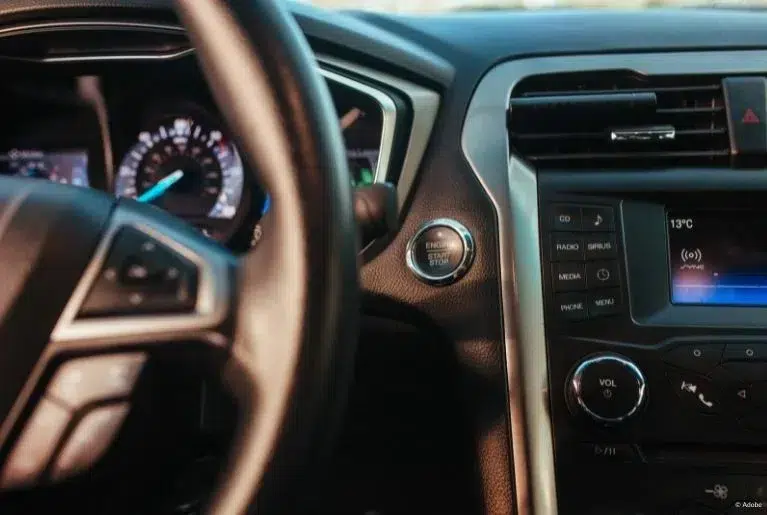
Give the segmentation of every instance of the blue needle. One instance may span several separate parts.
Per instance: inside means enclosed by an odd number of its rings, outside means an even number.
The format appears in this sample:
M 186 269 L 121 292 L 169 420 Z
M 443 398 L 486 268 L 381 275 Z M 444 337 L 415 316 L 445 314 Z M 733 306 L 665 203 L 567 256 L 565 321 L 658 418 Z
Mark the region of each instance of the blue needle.
M 159 181 L 153 186 L 137 198 L 137 202 L 148 203 L 160 197 L 177 182 L 184 177 L 184 171 L 179 169 L 175 171 Z

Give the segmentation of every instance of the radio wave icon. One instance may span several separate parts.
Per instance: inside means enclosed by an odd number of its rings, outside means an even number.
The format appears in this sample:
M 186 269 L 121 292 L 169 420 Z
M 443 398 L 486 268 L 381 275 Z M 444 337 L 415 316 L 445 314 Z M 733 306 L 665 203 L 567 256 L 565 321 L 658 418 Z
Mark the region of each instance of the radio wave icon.
M 684 263 L 686 263 L 689 261 L 693 261 L 699 264 L 702 260 L 702 251 L 698 248 L 690 250 L 691 249 L 681 249 L 681 258 Z

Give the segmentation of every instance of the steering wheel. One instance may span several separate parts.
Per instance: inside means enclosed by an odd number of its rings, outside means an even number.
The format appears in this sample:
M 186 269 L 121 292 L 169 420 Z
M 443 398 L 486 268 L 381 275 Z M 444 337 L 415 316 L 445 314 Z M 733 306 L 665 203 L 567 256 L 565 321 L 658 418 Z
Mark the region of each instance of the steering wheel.
M 340 131 L 331 99 L 304 36 L 279 0 L 175 0 L 175 8 L 190 37 L 212 93 L 251 168 L 274 199 L 266 233 L 255 250 L 239 259 L 183 223 L 155 208 L 95 191 L 32 180 L 0 177 L 0 259 L 3 281 L 0 291 L 0 439 L 3 463 L 0 488 L 33 487 L 89 469 L 109 447 L 130 407 L 129 397 L 142 367 L 160 347 L 166 353 L 196 341 L 225 356 L 216 372 L 230 386 L 238 405 L 239 423 L 225 470 L 206 513 L 237 514 L 246 512 L 264 483 L 265 473 L 282 459 L 301 457 L 340 402 L 351 374 L 358 315 L 357 252 L 349 177 Z

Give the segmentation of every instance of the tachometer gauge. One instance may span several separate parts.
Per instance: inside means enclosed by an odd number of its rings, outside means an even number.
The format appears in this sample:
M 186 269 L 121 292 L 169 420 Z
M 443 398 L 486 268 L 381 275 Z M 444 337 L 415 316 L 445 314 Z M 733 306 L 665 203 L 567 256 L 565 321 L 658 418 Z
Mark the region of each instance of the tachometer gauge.
M 128 152 L 121 162 L 115 186 L 115 194 L 158 206 L 190 222 L 211 237 L 223 241 L 227 240 L 237 229 L 236 218 L 243 197 L 244 175 L 242 162 L 235 146 L 221 130 L 192 117 L 184 116 L 165 119 L 157 126 L 138 135 L 138 141 Z

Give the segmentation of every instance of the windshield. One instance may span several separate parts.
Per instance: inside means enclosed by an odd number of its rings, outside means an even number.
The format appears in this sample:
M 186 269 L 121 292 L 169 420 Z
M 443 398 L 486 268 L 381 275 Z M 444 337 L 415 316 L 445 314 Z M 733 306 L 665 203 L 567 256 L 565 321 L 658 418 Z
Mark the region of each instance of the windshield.
M 708 6 L 713 7 L 752 7 L 761 3 L 756 0 L 298 0 L 307 3 L 329 8 L 353 9 L 408 13 L 409 12 L 440 12 L 451 11 L 533 9 L 548 8 L 628 8 Z

